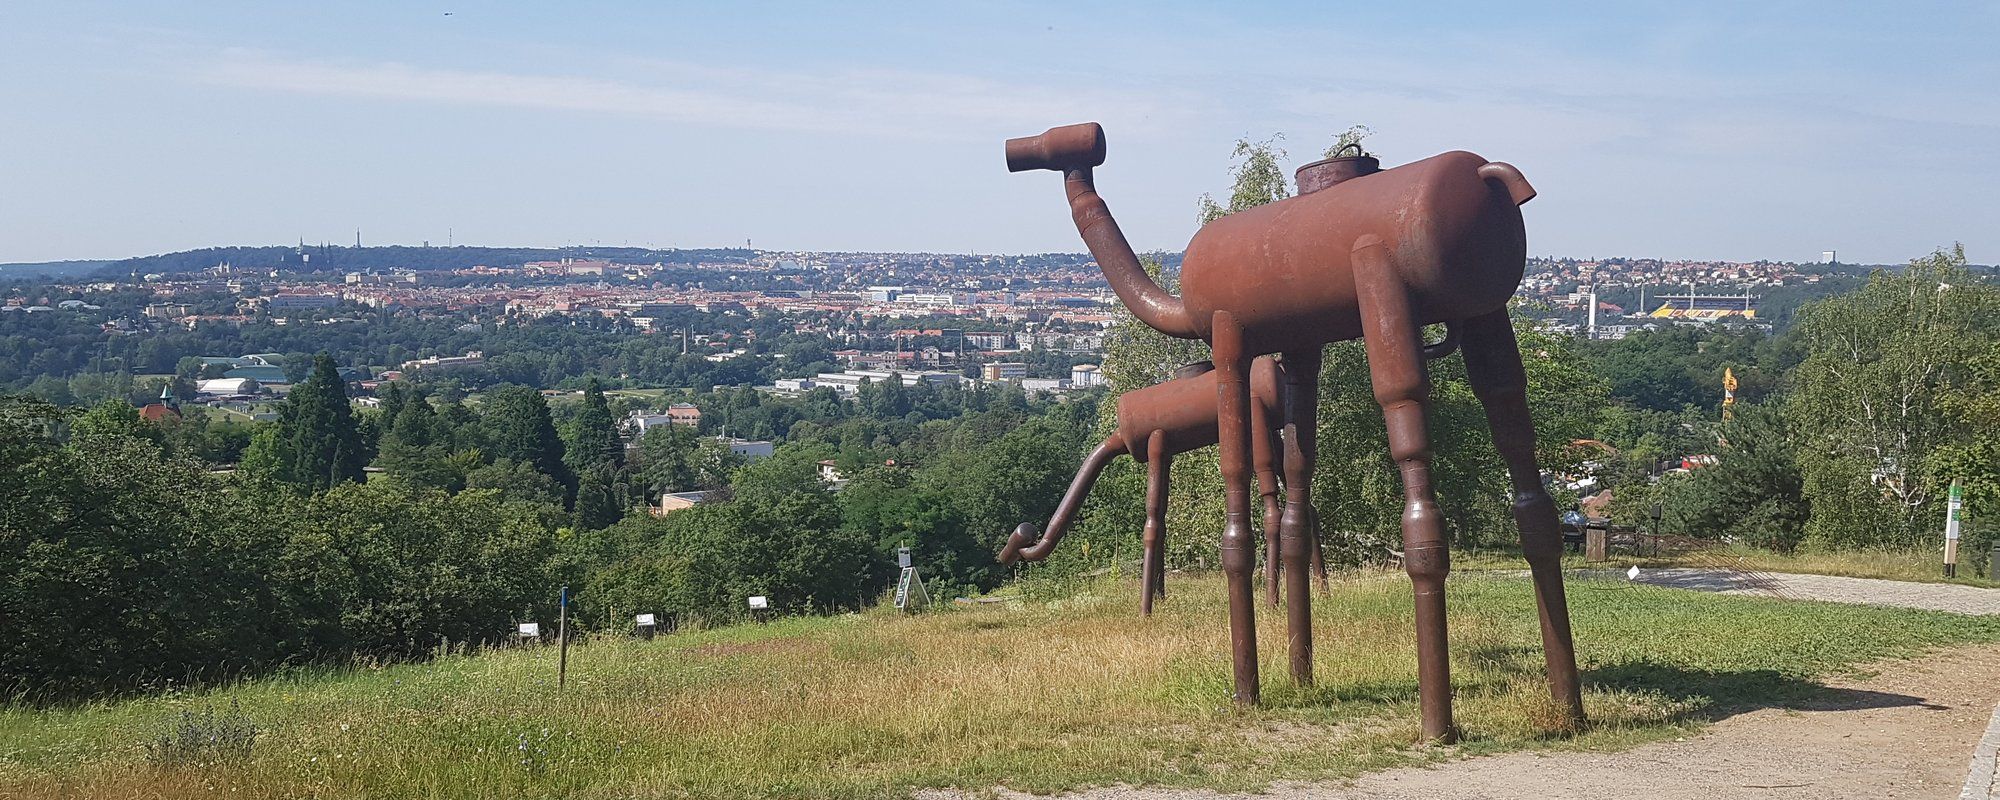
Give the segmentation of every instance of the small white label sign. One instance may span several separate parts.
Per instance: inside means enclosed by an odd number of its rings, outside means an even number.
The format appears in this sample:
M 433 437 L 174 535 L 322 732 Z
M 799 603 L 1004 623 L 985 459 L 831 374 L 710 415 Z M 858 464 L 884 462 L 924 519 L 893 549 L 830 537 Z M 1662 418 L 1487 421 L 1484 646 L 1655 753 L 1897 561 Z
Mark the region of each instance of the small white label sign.
M 748 604 L 750 609 L 755 610 L 764 610 L 768 609 L 768 598 L 765 596 L 753 596 L 748 598 Z
M 523 637 L 539 637 L 539 623 L 520 623 L 518 627 L 519 635 Z
M 640 614 L 636 616 L 636 624 L 640 626 L 653 626 L 656 624 L 655 619 L 655 614 Z

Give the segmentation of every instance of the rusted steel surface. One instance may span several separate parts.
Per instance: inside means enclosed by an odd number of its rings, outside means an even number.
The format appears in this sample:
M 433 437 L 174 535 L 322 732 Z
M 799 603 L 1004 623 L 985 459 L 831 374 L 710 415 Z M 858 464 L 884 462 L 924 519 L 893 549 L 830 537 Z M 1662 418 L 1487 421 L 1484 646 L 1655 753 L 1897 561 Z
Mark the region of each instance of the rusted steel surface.
M 1300 167 L 1295 172 L 1295 182 L 1300 194 L 1312 193 L 1349 179 L 1381 171 L 1378 158 L 1370 156 L 1348 156 L 1323 159 Z
M 1552 694 L 1576 723 L 1582 720 L 1574 656 L 1557 558 L 1560 548 L 1554 505 L 1540 483 L 1518 352 L 1505 308 L 1525 269 L 1526 242 L 1520 207 L 1535 191 L 1515 167 L 1458 150 L 1382 171 L 1371 158 L 1335 158 L 1299 170 L 1300 195 L 1220 218 L 1206 225 L 1186 247 L 1178 298 L 1147 277 L 1094 184 L 1092 169 L 1106 160 L 1102 127 L 1086 122 L 1007 142 L 1009 169 L 1062 171 L 1073 222 L 1114 290 L 1135 316 L 1163 334 L 1208 341 L 1214 354 L 1213 403 L 1227 501 L 1221 548 L 1227 589 L 1237 701 L 1256 703 L 1258 681 L 1250 582 L 1249 489 L 1253 443 L 1270 440 L 1253 418 L 1249 374 L 1257 356 L 1283 353 L 1287 388 L 1299 401 L 1284 403 L 1286 493 L 1279 533 L 1282 561 L 1299 582 L 1287 592 L 1292 674 L 1301 684 L 1311 680 L 1310 594 L 1301 590 L 1305 569 L 1296 545 L 1310 529 L 1313 408 L 1301 388 L 1318 384 L 1319 354 L 1326 344 L 1362 337 L 1405 493 L 1404 547 L 1415 594 L 1420 697 L 1425 738 L 1453 739 L 1444 595 L 1450 559 L 1430 478 L 1427 361 L 1460 348 L 1514 484 L 1516 519 L 1535 582 Z M 1426 346 L 1422 327 L 1446 322 L 1446 340 Z
M 1118 429 L 1092 452 L 1067 491 L 1045 533 L 1039 535 L 1032 523 L 1024 523 L 1015 530 L 999 557 L 1002 563 L 1043 560 L 1052 552 L 1074 520 L 1074 513 L 1106 464 L 1116 455 L 1127 454 L 1148 465 L 1147 514 L 1142 540 L 1142 612 L 1150 613 L 1154 597 L 1164 595 L 1165 514 L 1171 461 L 1177 455 L 1218 443 L 1217 374 L 1206 361 L 1182 367 L 1176 379 L 1124 393 L 1117 402 Z M 1257 359 L 1251 368 L 1252 414 L 1271 421 L 1253 447 L 1252 457 L 1266 504 L 1272 537 L 1276 535 L 1278 487 L 1274 462 L 1281 454 L 1275 421 L 1282 419 L 1283 371 L 1274 359 Z M 1317 550 L 1316 536 L 1308 546 Z

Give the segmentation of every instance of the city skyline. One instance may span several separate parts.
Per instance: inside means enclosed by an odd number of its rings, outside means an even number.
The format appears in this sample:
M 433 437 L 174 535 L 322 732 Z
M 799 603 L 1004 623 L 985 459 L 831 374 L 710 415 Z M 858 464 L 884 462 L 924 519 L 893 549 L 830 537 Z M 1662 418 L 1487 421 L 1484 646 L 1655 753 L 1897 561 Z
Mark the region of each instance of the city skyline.
M 1528 210 L 1531 252 L 1548 255 L 1811 261 L 1828 249 L 1855 263 L 1896 263 L 1963 240 L 1973 261 L 1993 261 L 1983 222 L 2000 210 L 1986 186 L 2000 176 L 2000 159 L 1986 147 L 2000 123 L 1990 92 L 2000 64 L 1976 44 L 2000 30 L 2000 10 L 1946 6 L 1835 13 L 1812 6 L 1679 5 L 1581 16 L 1553 6 L 1512 6 L 1504 17 L 1480 10 L 1344 9 L 1336 20 L 1281 3 L 1207 11 L 1181 6 L 964 8 L 931 17 L 875 5 L 833 13 L 794 6 L 672 10 L 598 3 L 556 10 L 506 5 L 470 9 L 434 3 L 301 10 L 225 2 L 164 13 L 87 3 L 21 10 L 0 38 L 0 66 L 28 79 L 0 86 L 0 103 L 40 112 L 0 116 L 15 158 L 0 161 L 0 262 L 116 258 L 218 245 L 314 241 L 415 244 L 741 246 L 786 250 L 1024 253 L 1079 251 L 1051 177 L 1004 173 L 1000 140 L 1090 118 L 1105 123 L 1112 146 L 1101 184 L 1138 248 L 1178 250 L 1194 231 L 1196 197 L 1225 191 L 1231 142 L 1284 132 L 1288 169 L 1308 161 L 1350 123 L 1375 127 L 1370 144 L 1392 165 L 1456 147 L 1519 165 L 1543 194 Z

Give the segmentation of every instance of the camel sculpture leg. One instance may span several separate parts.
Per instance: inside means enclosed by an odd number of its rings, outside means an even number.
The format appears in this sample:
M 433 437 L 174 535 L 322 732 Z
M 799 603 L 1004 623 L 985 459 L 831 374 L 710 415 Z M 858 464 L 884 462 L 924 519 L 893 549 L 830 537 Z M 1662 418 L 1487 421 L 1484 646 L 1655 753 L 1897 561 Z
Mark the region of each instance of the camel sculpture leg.
M 1262 403 L 1253 402 L 1250 409 L 1252 432 L 1252 452 L 1258 490 L 1262 497 L 1264 516 L 1265 557 L 1264 576 L 1267 601 L 1274 608 L 1280 604 L 1280 531 L 1281 510 L 1275 462 L 1279 454 L 1284 453 L 1277 431 Z
M 1284 457 L 1286 499 L 1281 524 L 1291 675 L 1298 686 L 1312 685 L 1313 649 L 1310 587 L 1312 554 L 1317 548 L 1311 499 L 1311 482 L 1316 456 L 1317 390 L 1322 353 L 1316 349 L 1284 352 L 1285 371 L 1284 412 Z
M 1514 497 L 1513 509 L 1524 555 L 1530 565 L 1537 601 L 1545 661 L 1552 697 L 1574 726 L 1584 721 L 1579 679 L 1560 565 L 1562 543 L 1555 506 L 1543 484 L 1534 450 L 1535 434 L 1525 395 L 1526 379 L 1511 321 L 1505 309 L 1465 321 L 1464 356 L 1469 382 L 1485 410 L 1496 446 L 1508 466 Z
M 1310 532 L 1312 536 L 1311 551 L 1311 564 L 1322 595 L 1330 591 L 1328 574 L 1324 560 L 1322 532 L 1320 528 L 1320 521 L 1316 509 L 1308 509 L 1312 512 L 1310 518 Z M 1314 422 L 1316 428 L 1316 418 Z
M 1383 410 L 1391 456 L 1399 466 L 1406 500 L 1402 523 L 1406 570 L 1413 582 L 1422 738 L 1428 741 L 1454 742 L 1444 583 L 1449 571 L 1449 552 L 1430 478 L 1430 448 L 1427 418 L 1429 389 L 1421 336 L 1408 293 L 1396 280 L 1386 246 L 1378 236 L 1365 235 L 1354 246 L 1354 279 L 1364 327 L 1364 342 L 1374 393 Z
M 1146 519 L 1142 537 L 1144 547 L 1141 568 L 1141 613 L 1150 617 L 1156 595 L 1163 594 L 1165 515 L 1168 500 L 1169 474 L 1172 457 L 1165 453 L 1165 433 L 1156 429 L 1149 437 L 1147 466 Z
M 1251 447 L 1249 375 L 1252 355 L 1244 348 L 1243 329 L 1231 312 L 1219 311 L 1213 315 L 1212 347 L 1217 376 L 1218 440 L 1221 470 L 1225 491 L 1225 522 L 1221 536 L 1220 553 L 1228 602 L 1235 701 L 1243 705 L 1256 705 L 1260 698 L 1252 581 L 1256 558 L 1249 503 Z
M 1168 531 L 1165 524 L 1165 516 L 1168 503 L 1168 493 L 1170 485 L 1170 471 L 1173 458 L 1167 457 L 1161 460 L 1159 479 L 1160 495 L 1156 513 L 1160 520 L 1159 531 L 1154 556 L 1156 564 L 1154 584 L 1150 587 L 1155 599 L 1163 599 L 1167 596 L 1164 558 L 1164 554 L 1168 544 Z

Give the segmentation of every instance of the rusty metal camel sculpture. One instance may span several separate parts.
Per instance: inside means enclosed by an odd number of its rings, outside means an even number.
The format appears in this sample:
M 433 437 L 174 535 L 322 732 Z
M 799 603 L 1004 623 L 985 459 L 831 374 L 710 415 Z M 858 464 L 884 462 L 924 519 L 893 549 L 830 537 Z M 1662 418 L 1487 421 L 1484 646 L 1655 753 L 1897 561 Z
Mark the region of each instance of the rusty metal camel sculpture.
M 1181 269 L 1182 296 L 1172 296 L 1147 276 L 1095 187 L 1092 169 L 1105 162 L 1106 144 L 1101 126 L 1085 122 L 1006 142 L 1008 169 L 1061 171 L 1075 226 L 1118 297 L 1141 321 L 1169 336 L 1205 340 L 1212 346 L 1226 510 L 1220 550 L 1229 606 L 1235 700 L 1252 705 L 1260 699 L 1251 579 L 1254 560 L 1249 503 L 1251 362 L 1257 355 L 1280 353 L 1284 363 L 1284 466 L 1287 500 L 1280 524 L 1286 591 L 1291 675 L 1302 686 L 1312 680 L 1310 596 L 1305 588 L 1318 374 L 1325 344 L 1361 337 L 1407 501 L 1402 519 L 1406 570 L 1414 584 L 1421 727 L 1425 739 L 1453 740 L 1444 590 L 1450 559 L 1430 476 L 1429 389 L 1421 329 L 1445 322 L 1460 340 L 1470 381 L 1511 475 L 1514 513 L 1537 596 L 1545 660 L 1552 696 L 1573 722 L 1582 722 L 1583 710 L 1559 562 L 1561 544 L 1554 504 L 1541 483 L 1520 355 L 1506 307 L 1524 272 L 1526 247 L 1520 206 L 1535 192 L 1516 168 L 1458 150 L 1383 171 L 1372 158 L 1327 159 L 1298 170 L 1299 195 L 1211 221 L 1188 243 Z
M 1173 457 L 1217 443 L 1218 426 L 1215 377 L 1212 362 L 1197 362 L 1181 368 L 1174 379 L 1121 394 L 1117 401 L 1117 430 L 1096 447 L 1086 459 L 1051 519 L 1046 534 L 1039 534 L 1031 522 L 1018 526 L 997 558 L 1002 564 L 1046 559 L 1066 533 L 1084 499 L 1109 460 L 1124 453 L 1147 465 L 1146 518 L 1142 534 L 1141 613 L 1150 616 L 1155 598 L 1165 596 L 1164 578 L 1165 516 Z M 1274 461 L 1281 448 L 1277 440 L 1281 410 L 1282 368 L 1274 359 L 1261 358 L 1251 368 L 1252 451 L 1258 487 L 1265 504 L 1267 554 L 1266 585 L 1271 604 L 1277 604 L 1279 491 Z M 1323 583 L 1326 574 L 1315 538 L 1312 548 L 1312 568 Z

